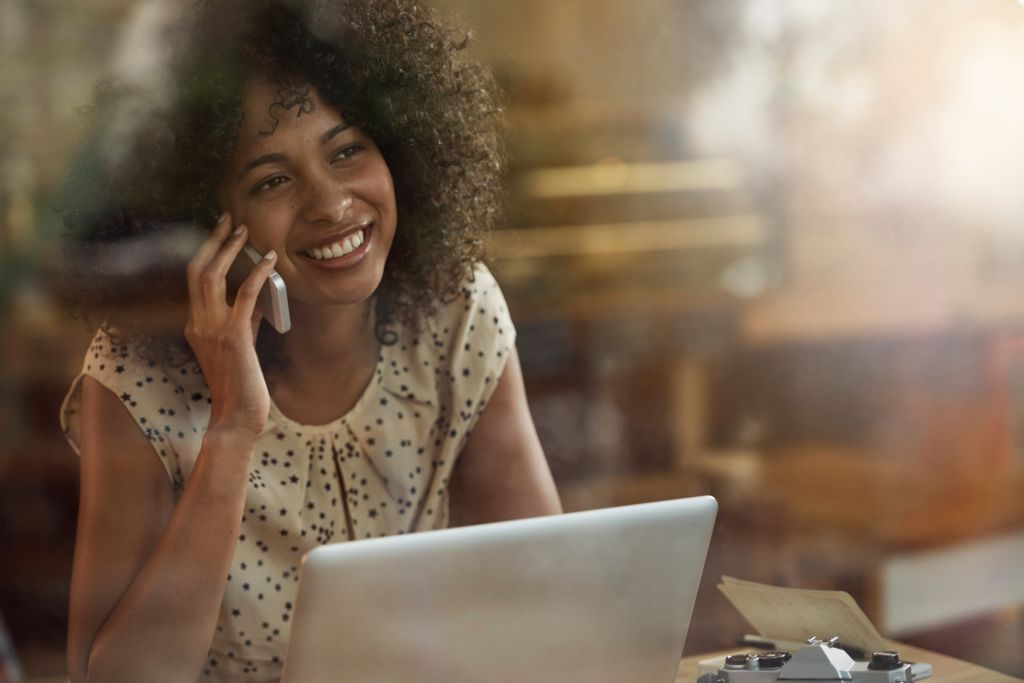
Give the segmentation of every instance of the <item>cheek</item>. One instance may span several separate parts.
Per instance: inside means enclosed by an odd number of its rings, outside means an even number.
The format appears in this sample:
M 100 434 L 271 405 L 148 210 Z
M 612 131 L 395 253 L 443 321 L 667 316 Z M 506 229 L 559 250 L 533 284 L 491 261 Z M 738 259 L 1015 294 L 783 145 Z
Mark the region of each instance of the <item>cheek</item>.
M 291 203 L 282 202 L 279 206 L 273 204 L 256 207 L 249 206 L 242 209 L 239 218 L 239 224 L 244 223 L 247 227 L 249 232 L 248 239 L 259 251 L 264 252 L 272 248 L 278 251 L 279 256 L 287 252 L 287 240 L 295 209 Z
M 248 225 L 248 219 L 249 217 L 247 203 L 244 197 L 239 196 L 235 193 L 218 194 L 218 205 L 220 210 L 229 212 L 233 225 L 236 226 L 244 224 Z
M 389 207 L 393 214 L 396 201 L 395 197 L 393 179 L 387 166 L 382 159 L 381 166 L 378 172 L 375 185 L 378 189 L 379 201 Z

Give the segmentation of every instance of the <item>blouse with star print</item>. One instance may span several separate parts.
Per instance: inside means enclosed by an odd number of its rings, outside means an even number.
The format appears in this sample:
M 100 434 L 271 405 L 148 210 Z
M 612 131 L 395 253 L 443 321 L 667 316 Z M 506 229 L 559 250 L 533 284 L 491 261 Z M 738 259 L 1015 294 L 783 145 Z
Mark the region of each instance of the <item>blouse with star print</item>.
M 280 676 L 302 556 L 317 545 L 442 528 L 448 524 L 448 481 L 459 453 L 495 387 L 516 336 L 500 289 L 486 266 L 478 265 L 456 299 L 441 306 L 416 334 L 399 328 L 397 342 L 381 348 L 375 372 L 360 398 L 348 413 L 327 425 L 302 425 L 286 417 L 272 402 L 268 421 L 254 451 L 241 527 L 217 627 L 200 681 L 266 681 Z M 61 408 L 61 423 L 69 443 L 78 453 L 81 376 L 89 375 L 120 397 L 166 470 L 177 501 L 195 463 L 210 416 L 209 392 L 198 365 L 168 368 L 142 360 L 129 348 L 114 346 L 102 329 L 95 335 L 82 367 Z

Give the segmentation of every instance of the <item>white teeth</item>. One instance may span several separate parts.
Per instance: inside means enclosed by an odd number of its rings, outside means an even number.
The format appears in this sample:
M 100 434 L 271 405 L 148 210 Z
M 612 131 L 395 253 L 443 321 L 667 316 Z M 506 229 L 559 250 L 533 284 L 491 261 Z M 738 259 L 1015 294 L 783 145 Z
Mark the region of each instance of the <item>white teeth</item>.
M 314 247 L 304 252 L 308 255 L 318 260 L 326 260 L 339 257 L 349 253 L 360 247 L 365 241 L 365 229 L 363 229 L 348 237 L 340 243 L 336 243 L 322 247 Z

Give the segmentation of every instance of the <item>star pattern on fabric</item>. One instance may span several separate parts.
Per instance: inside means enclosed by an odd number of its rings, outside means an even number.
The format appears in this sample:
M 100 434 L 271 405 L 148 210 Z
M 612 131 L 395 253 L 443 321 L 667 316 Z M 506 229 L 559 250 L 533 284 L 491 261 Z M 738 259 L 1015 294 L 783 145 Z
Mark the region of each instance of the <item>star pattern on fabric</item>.
M 242 520 L 215 636 L 200 681 L 264 681 L 280 675 L 303 555 L 317 545 L 441 528 L 448 522 L 448 483 L 460 451 L 490 396 L 516 337 L 501 292 L 489 271 L 479 265 L 462 286 L 458 296 L 414 333 L 399 327 L 396 343 L 382 348 L 374 373 L 358 402 L 346 415 L 327 425 L 303 425 L 288 418 L 272 403 L 269 422 L 253 453 Z M 113 346 L 103 330 L 96 335 L 83 363 L 83 373 L 94 377 L 121 398 L 165 467 L 176 497 L 180 495 L 198 456 L 210 411 L 210 393 L 196 364 L 168 368 L 143 359 L 130 349 Z M 72 446 L 77 444 L 78 383 L 76 379 L 62 410 L 62 425 Z

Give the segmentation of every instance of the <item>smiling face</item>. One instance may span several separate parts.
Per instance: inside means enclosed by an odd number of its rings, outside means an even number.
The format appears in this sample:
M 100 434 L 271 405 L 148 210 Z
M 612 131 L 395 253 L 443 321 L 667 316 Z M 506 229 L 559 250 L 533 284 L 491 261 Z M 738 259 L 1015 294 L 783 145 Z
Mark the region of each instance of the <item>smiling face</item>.
M 397 215 L 392 178 L 385 160 L 371 139 L 344 121 L 339 112 L 319 98 L 315 90 L 308 89 L 308 97 L 289 109 L 281 104 L 291 96 L 306 89 L 257 80 L 246 89 L 237 147 L 228 162 L 226 174 L 217 191 L 221 208 L 230 212 L 235 225 L 247 225 L 250 243 L 262 253 L 274 248 L 278 255 L 277 271 L 285 280 L 290 301 L 311 304 L 351 304 L 365 301 L 379 286 L 396 228 Z

